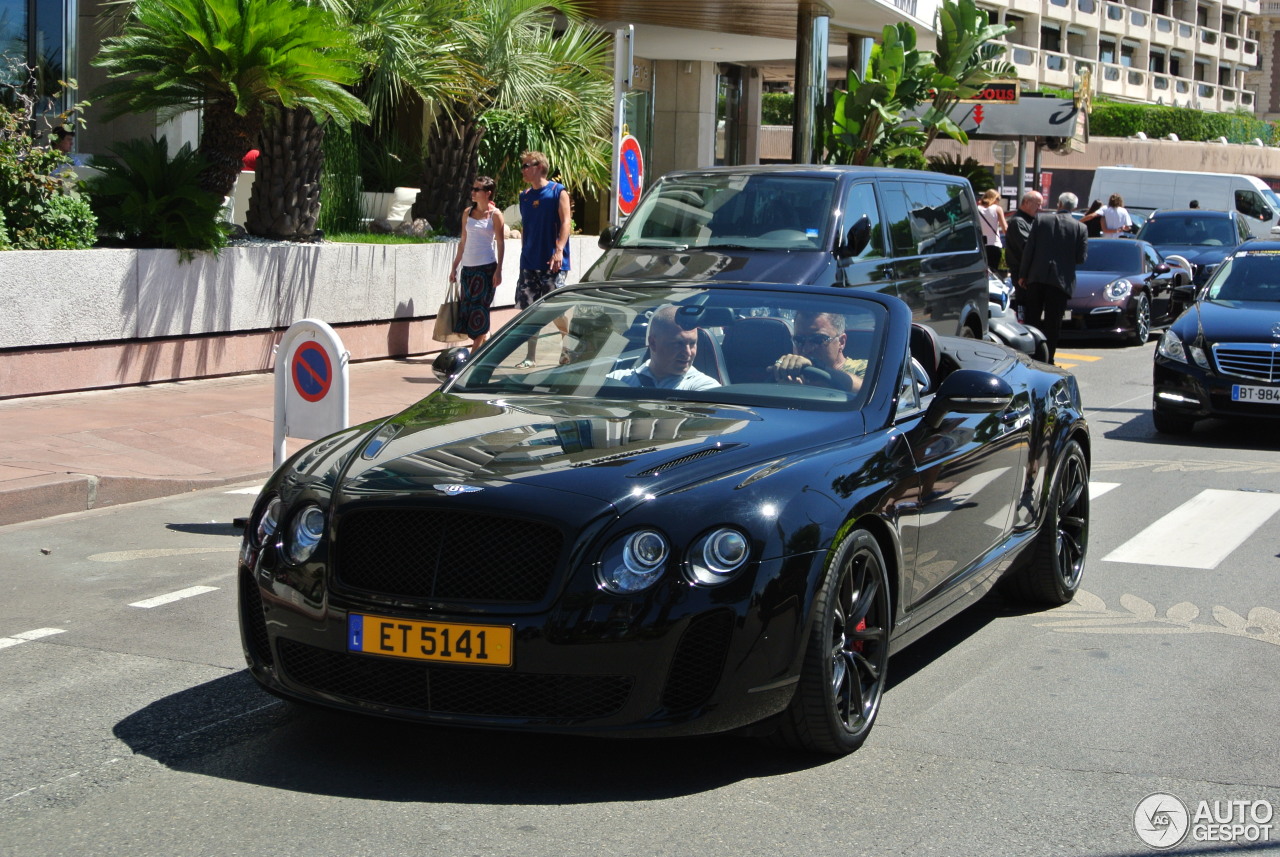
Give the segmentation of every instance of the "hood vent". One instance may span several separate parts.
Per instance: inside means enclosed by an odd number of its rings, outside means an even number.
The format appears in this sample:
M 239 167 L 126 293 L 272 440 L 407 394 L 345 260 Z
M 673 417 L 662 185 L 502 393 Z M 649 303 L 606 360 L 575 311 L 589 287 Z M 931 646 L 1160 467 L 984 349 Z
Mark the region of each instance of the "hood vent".
M 741 446 L 743 444 L 724 444 L 706 448 L 647 469 L 634 475 L 640 477 L 652 477 L 700 459 Z

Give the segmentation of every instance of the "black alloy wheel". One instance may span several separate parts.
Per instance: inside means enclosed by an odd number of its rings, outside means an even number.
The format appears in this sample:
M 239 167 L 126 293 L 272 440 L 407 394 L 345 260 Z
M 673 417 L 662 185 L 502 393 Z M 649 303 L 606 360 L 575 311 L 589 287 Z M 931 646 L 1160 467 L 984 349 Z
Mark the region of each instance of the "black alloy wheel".
M 789 746 L 812 752 L 842 755 L 856 750 L 868 737 L 878 712 L 886 683 L 892 610 L 888 575 L 881 550 L 873 535 L 856 529 L 838 547 L 813 605 L 814 619 L 795 697 L 782 718 L 778 736 Z
M 1145 293 L 1138 294 L 1134 317 L 1134 328 L 1131 335 L 1132 344 L 1143 345 L 1148 341 L 1151 328 L 1151 311 L 1149 299 Z
M 1025 601 L 1036 605 L 1059 606 L 1071 601 L 1079 587 L 1083 572 L 1088 545 L 1089 509 L 1088 463 L 1078 442 L 1071 440 L 1064 448 L 1056 469 L 1030 560 L 1018 568 L 1011 581 L 1017 594 Z

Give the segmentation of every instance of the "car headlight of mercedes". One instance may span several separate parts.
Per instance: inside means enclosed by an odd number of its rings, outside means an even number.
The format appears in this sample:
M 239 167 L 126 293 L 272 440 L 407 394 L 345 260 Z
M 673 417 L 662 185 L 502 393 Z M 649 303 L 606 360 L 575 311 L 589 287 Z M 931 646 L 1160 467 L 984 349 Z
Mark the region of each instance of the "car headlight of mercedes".
M 1126 279 L 1118 279 L 1109 283 L 1104 289 L 1104 295 L 1108 300 L 1117 301 L 1125 299 L 1129 296 L 1133 285 Z
M 1188 363 L 1188 358 L 1202 369 L 1209 370 L 1210 366 L 1205 351 L 1201 347 L 1194 345 L 1184 345 L 1181 338 L 1171 329 L 1165 331 L 1157 347 L 1157 353 L 1167 359 L 1182 363 Z

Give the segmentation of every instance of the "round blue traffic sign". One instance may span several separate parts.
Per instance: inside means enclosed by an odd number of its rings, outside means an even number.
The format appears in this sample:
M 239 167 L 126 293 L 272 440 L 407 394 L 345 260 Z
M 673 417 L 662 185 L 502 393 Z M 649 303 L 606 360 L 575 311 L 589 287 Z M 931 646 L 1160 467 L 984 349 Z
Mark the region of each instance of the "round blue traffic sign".
M 317 342 L 305 342 L 294 352 L 291 368 L 291 374 L 294 386 L 299 395 L 308 402 L 317 402 L 323 399 L 329 391 L 333 382 L 333 374 L 332 363 L 326 350 Z

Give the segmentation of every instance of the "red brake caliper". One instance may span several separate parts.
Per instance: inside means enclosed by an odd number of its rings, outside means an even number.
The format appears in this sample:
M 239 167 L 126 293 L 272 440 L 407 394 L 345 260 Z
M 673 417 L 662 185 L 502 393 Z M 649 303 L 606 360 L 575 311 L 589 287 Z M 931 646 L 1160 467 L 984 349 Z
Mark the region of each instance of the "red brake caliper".
M 853 645 L 854 650 L 860 653 L 864 652 L 865 640 L 858 640 Z M 864 616 L 859 622 L 855 628 L 855 632 L 860 632 L 865 630 L 867 626 L 866 620 Z

